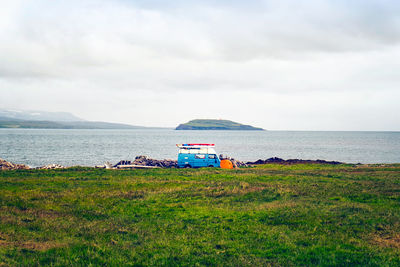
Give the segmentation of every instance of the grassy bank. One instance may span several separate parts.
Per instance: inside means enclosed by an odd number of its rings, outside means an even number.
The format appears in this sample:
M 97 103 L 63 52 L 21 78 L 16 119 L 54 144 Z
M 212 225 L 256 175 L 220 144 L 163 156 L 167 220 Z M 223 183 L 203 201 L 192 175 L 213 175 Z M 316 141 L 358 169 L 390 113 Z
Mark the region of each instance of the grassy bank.
M 246 265 L 370 265 L 400 266 L 400 165 L 371 166 L 315 165 L 267 165 L 237 170 L 203 169 L 105 170 L 87 169 L 0 171 L 0 265 L 90 265 Z

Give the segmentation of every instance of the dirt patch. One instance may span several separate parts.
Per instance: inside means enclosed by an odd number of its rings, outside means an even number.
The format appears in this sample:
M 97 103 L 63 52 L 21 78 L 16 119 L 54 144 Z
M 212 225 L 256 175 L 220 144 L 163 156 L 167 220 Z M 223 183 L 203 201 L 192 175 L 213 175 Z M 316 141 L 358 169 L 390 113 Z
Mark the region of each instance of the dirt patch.
M 102 197 L 110 197 L 121 198 L 130 200 L 137 199 L 141 199 L 145 197 L 145 192 L 143 191 L 136 191 L 130 190 L 132 191 L 112 191 L 105 194 L 102 194 Z
M 17 217 L 9 214 L 1 214 L 0 217 L 0 222 L 3 224 L 15 224 L 17 221 L 18 220 Z M 1 239 L 1 234 L 0 236 L 0 241 Z
M 278 200 L 278 201 L 267 202 L 257 206 L 256 209 L 257 210 L 278 209 L 281 208 L 288 208 L 295 207 L 298 205 L 294 202 L 283 202 Z
M 30 240 L 26 241 L 10 241 L 8 240 L 13 239 L 8 235 L 0 232 L 0 247 L 9 247 L 23 249 L 41 251 L 46 251 L 50 249 L 64 247 L 68 244 L 64 243 L 53 241 L 34 241 Z
M 46 251 L 50 249 L 64 247 L 68 244 L 51 241 L 40 242 L 34 241 L 19 241 L 11 242 L 4 240 L 0 240 L 0 247 L 11 247 L 15 248 L 31 250 L 40 251 Z
M 211 197 L 216 197 L 216 198 L 220 197 L 236 195 L 244 195 L 248 193 L 257 192 L 267 189 L 267 187 L 261 186 L 256 186 L 244 185 L 240 185 L 232 188 L 220 186 L 218 187 L 210 187 L 206 188 L 206 196 Z
M 396 234 L 391 236 L 387 235 L 377 235 L 373 237 L 373 242 L 378 245 L 382 247 L 387 247 L 400 249 L 400 234 Z
M 56 211 L 44 210 L 32 209 L 30 208 L 23 210 L 16 208 L 9 208 L 9 211 L 19 215 L 29 215 L 33 218 L 57 218 L 63 216 L 63 215 Z
M 281 184 L 274 184 L 269 186 L 271 187 L 269 188 L 273 188 L 278 193 L 282 195 L 289 194 L 297 194 L 299 193 L 294 186 L 287 185 Z

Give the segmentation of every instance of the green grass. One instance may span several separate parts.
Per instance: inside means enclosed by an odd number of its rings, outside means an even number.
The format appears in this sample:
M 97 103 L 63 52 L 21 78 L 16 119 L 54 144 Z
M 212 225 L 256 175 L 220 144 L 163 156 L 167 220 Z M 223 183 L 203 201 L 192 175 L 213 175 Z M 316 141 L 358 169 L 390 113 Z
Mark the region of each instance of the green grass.
M 391 266 L 400 265 L 400 165 L 296 165 L 286 166 L 274 164 L 236 170 L 204 169 L 105 170 L 80 168 L 61 170 L 42 170 L 0 171 L 0 265 L 53 265 L 57 266 L 74 265 L 128 265 L 141 266 L 145 265 L 216 266 L 228 265 L 241 266 L 290 266 L 294 265 L 349 266 Z

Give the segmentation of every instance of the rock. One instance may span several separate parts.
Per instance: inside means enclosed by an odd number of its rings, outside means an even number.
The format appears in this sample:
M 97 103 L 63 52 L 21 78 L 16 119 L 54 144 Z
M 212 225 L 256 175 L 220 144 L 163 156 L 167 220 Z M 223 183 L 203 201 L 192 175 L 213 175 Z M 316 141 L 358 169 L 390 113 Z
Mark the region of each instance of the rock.
M 219 158 L 221 159 L 219 160 L 230 160 L 232 163 L 234 168 L 241 167 L 246 167 L 248 166 L 245 162 L 239 161 L 233 158 L 225 156 L 226 155 L 220 154 Z
M 328 164 L 333 165 L 344 164 L 341 162 L 336 161 L 332 161 L 318 160 L 320 159 L 314 160 L 290 159 L 286 160 L 277 157 L 273 157 L 265 160 L 260 159 L 254 162 L 247 162 L 248 165 L 271 164 L 269 163 L 280 164 L 288 165 L 295 164 Z
M 106 169 L 112 169 L 113 167 L 111 163 L 107 161 L 104 165 Z
M 162 160 L 152 159 L 146 156 L 142 155 L 136 157 L 134 161 L 124 160 L 119 161 L 118 163 L 111 167 L 117 168 L 121 166 L 128 165 L 144 166 L 148 166 L 164 168 L 177 168 L 178 164 L 177 165 L 177 160 L 166 159 Z M 229 159 L 235 167 L 241 167 L 248 166 L 245 162 L 239 161 L 232 158 L 227 157 L 223 159 Z
M 36 168 L 39 169 L 62 169 L 67 168 L 63 166 L 58 164 L 50 164 L 48 165 L 43 166 Z
M 95 165 L 95 168 L 100 169 L 105 169 L 106 167 L 105 163 L 104 165 Z
M 165 168 L 176 168 L 177 166 L 177 161 L 175 160 L 166 159 L 162 160 L 158 160 L 149 158 L 146 156 L 140 155 L 142 156 L 137 156 L 133 162 L 131 163 L 134 165 L 151 166 L 155 166 Z
M 7 161 L 0 158 L 0 170 L 15 170 L 26 169 L 30 169 L 30 167 L 26 165 L 22 164 L 15 164 Z
M 240 167 L 246 167 L 248 166 L 245 162 L 239 161 L 233 158 L 228 158 L 232 163 L 235 168 Z
M 171 160 L 167 159 L 161 160 L 152 159 L 146 156 L 141 155 L 136 157 L 134 161 L 124 160 L 122 160 L 112 167 L 117 168 L 120 166 L 128 165 L 147 166 L 157 167 L 166 168 L 176 168 L 177 166 L 177 161 L 175 160 Z
M 117 163 L 117 164 L 113 166 L 115 168 L 122 165 L 132 165 L 132 162 L 128 160 L 121 160 L 121 161 Z

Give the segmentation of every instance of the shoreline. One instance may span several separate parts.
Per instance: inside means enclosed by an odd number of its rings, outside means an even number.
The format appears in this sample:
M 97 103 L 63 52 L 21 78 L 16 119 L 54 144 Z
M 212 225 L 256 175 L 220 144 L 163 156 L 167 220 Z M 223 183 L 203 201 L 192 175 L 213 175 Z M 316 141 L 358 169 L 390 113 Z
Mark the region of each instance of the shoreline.
M 34 167 L 24 164 L 13 163 L 0 158 L 0 170 L 29 170 L 52 169 L 64 169 L 80 167 L 83 168 L 93 168 L 116 169 L 141 169 L 162 168 L 164 169 L 177 168 L 177 161 L 169 159 L 159 160 L 150 158 L 142 155 L 143 156 L 137 156 L 134 161 L 128 160 L 120 160 L 116 165 L 106 161 L 104 164 L 91 166 L 81 165 L 65 166 L 55 163 Z M 244 167 L 253 167 L 259 165 L 269 164 L 284 165 L 313 164 L 334 165 L 354 165 L 361 166 L 363 165 L 368 166 L 375 165 L 382 166 L 394 164 L 400 164 L 400 163 L 350 163 L 335 161 L 320 160 L 320 159 L 315 160 L 293 159 L 284 159 L 276 157 L 272 157 L 264 160 L 260 159 L 255 161 L 243 162 L 232 158 L 228 158 L 239 168 Z

